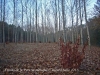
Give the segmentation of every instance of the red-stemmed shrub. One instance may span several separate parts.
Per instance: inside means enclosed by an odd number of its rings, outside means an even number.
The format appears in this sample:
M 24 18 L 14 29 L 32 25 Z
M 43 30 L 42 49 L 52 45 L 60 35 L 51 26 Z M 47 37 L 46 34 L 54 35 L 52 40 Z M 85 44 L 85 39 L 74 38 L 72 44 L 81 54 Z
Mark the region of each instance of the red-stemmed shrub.
M 48 43 L 51 43 L 51 41 L 48 41 Z
M 6 44 L 9 44 L 9 41 L 7 41 Z
M 87 44 L 87 43 L 84 45 L 80 53 L 79 51 L 78 48 L 79 50 L 80 37 L 79 37 L 76 42 L 76 43 L 72 45 L 71 42 L 66 43 L 66 45 L 65 45 L 63 40 L 60 38 L 60 43 L 61 57 L 61 66 L 62 64 L 63 68 L 74 69 L 78 69 L 81 64 L 81 63 L 85 57 L 85 52 L 84 52 L 86 48 Z

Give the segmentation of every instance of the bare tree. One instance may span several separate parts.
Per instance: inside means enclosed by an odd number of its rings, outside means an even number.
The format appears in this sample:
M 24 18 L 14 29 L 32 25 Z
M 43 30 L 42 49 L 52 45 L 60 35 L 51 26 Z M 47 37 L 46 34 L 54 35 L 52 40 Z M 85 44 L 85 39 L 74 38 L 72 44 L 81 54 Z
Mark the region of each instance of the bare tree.
M 63 26 L 63 30 L 64 42 L 66 41 L 65 34 L 65 11 L 64 13 L 65 9 L 65 3 L 64 5 L 65 1 L 66 0 L 62 0 L 62 4 L 61 2 L 62 6 L 62 14 Z
M 76 38 L 78 38 L 78 28 L 77 30 L 78 22 L 78 13 L 79 15 L 78 10 L 78 4 L 79 4 L 78 0 L 75 0 L 75 4 L 76 12 Z
M 34 19 L 35 15 L 34 17 L 35 13 L 34 12 L 35 10 L 36 9 L 31 10 L 33 11 L 32 15 L 33 15 L 32 19 L 33 25 L 32 29 L 33 31 L 33 43 L 34 41 L 34 21 L 35 23 Z M 34 0 L 33 1 L 34 6 L 33 4 L 33 9 L 35 5 L 34 2 Z
M 73 8 L 71 8 L 71 17 L 72 21 L 71 19 L 72 23 L 72 43 L 74 43 L 74 33 L 73 30 L 74 32 L 73 28 L 74 30 L 73 25 Z
M 27 27 L 26 31 L 27 29 L 27 34 L 25 35 L 27 35 L 26 39 L 27 37 L 27 44 L 29 40 L 28 35 L 28 0 L 25 1 L 26 13 L 26 19 L 27 23 Z
M 1 18 L 1 22 L 2 20 L 2 0 L 1 1 L 1 16 L 0 14 Z
M 14 7 L 13 12 L 13 25 L 15 25 L 15 0 L 13 0 Z M 13 42 L 15 42 L 15 28 L 13 26 Z
M 79 6 L 80 10 L 79 8 L 80 12 L 79 10 L 80 14 L 80 19 L 81 31 L 80 30 L 81 38 L 81 45 L 83 45 L 83 34 L 82 21 L 82 5 L 80 4 L 82 4 L 81 0 L 79 0 Z
M 17 21 L 16 16 L 17 12 L 16 14 L 17 9 L 16 4 L 17 6 L 17 1 L 15 0 L 13 0 L 14 8 L 13 21 L 13 25 L 15 25 L 15 28 L 13 28 L 13 35 L 15 40 L 14 40 L 17 45 Z
M 68 5 L 67 9 L 69 9 L 70 15 L 69 13 L 71 21 L 68 22 L 71 22 L 71 40 L 73 44 L 75 42 L 74 37 L 74 32 L 75 34 L 74 30 L 75 32 L 74 23 L 74 15 L 75 11 L 74 13 L 75 9 L 75 0 L 69 0 L 71 1 L 67 0 L 67 5 L 68 3 L 67 7 Z
M 4 27 L 5 23 L 5 0 L 4 0 L 3 7 L 3 42 L 5 48 L 5 25 Z
M 2 21 L 2 0 L 0 0 L 0 8 L 1 6 L 0 13 L 0 21 Z M 0 30 L 0 34 L 1 36 L 0 37 L 3 38 L 2 35 L 2 30 Z M 2 39 L 0 39 L 0 42 L 2 42 Z
M 86 6 L 86 0 L 83 0 L 84 6 L 84 8 L 85 20 L 87 28 L 87 38 L 88 36 L 87 40 L 88 38 L 89 50 L 90 48 L 90 44 L 91 46 L 90 41 L 90 35 L 88 26 L 87 19 Z
M 47 23 L 47 13 L 46 6 L 47 8 L 46 4 L 46 0 L 45 1 L 45 5 L 44 3 L 45 9 L 45 16 L 44 14 L 45 22 L 44 30 L 45 34 L 45 42 L 47 42 L 47 33 L 46 29 Z
M 57 42 L 57 35 L 58 27 L 58 23 L 57 20 L 58 22 L 57 13 L 57 5 L 56 0 L 55 1 L 55 42 Z
M 42 9 L 43 11 L 43 5 L 41 0 L 41 11 L 42 23 L 42 35 L 43 35 L 42 39 L 43 37 L 42 41 L 44 42 L 44 22 L 43 13 Z
M 60 24 L 60 4 L 59 0 L 58 0 L 58 4 L 59 16 L 59 39 L 61 34 L 60 35 L 60 31 L 61 30 L 60 27 L 61 27 Z
M 37 35 L 38 31 L 37 33 L 37 26 L 38 28 L 37 23 L 37 0 L 36 1 L 36 8 L 35 13 L 36 11 L 35 15 L 36 13 L 36 42 L 38 42 L 38 38 Z
M 32 17 L 31 12 L 31 2 L 30 5 L 30 44 L 31 42 L 31 15 Z
M 23 27 L 23 4 L 22 0 L 21 0 L 22 10 L 22 20 L 21 18 L 22 22 L 21 25 L 22 23 L 22 29 Z M 23 44 L 23 31 L 21 31 L 21 41 Z

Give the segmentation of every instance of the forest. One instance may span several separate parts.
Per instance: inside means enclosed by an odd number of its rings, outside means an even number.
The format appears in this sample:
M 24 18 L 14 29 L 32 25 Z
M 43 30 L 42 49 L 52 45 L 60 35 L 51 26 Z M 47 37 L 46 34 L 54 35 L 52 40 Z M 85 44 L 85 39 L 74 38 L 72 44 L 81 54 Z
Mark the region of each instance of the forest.
M 100 73 L 100 21 L 100 0 L 96 0 L 96 1 L 91 8 L 92 0 L 0 0 L 0 75 L 26 75 L 24 74 L 31 75 L 61 75 L 99 75 Z M 32 69 L 34 70 L 38 69 L 47 70 L 42 72 L 40 71 L 32 71 Z M 62 72 L 63 70 L 61 69 L 66 69 L 70 70 L 66 72 Z M 78 71 L 70 71 L 73 69 L 78 69 Z M 62 71 L 57 71 L 57 69 L 61 70 Z M 31 69 L 27 71 L 26 72 L 27 69 Z M 53 71 L 55 70 L 56 72 Z
M 88 0 L 85 5 L 83 2 L 84 1 L 78 0 L 80 1 L 73 1 L 75 0 L 70 1 L 66 0 L 64 3 L 64 1 L 54 0 L 56 1 L 51 0 L 46 2 L 42 1 L 42 0 L 38 2 L 33 0 L 32 2 L 27 0 L 25 1 L 16 1 L 16 0 L 9 3 L 9 0 L 7 1 L 3 1 L 1 0 L 1 11 L 0 30 L 0 41 L 1 43 L 10 42 L 21 42 L 19 43 L 28 42 L 32 43 L 35 42 L 57 42 L 60 37 L 64 38 L 64 42 L 72 41 L 74 43 L 78 36 L 81 36 L 81 44 L 83 44 L 87 39 L 88 37 L 89 44 L 94 45 L 100 46 L 100 34 L 100 28 L 99 24 L 100 14 L 100 8 L 99 10 L 100 5 L 100 1 L 98 0 L 96 4 L 95 4 L 93 8 L 94 8 L 93 12 L 93 16 L 90 18 L 87 17 L 86 4 L 87 6 Z M 10 20 L 11 18 L 13 21 L 12 20 L 10 24 Z M 9 16 L 9 13 L 13 14 Z M 5 7 L 8 6 L 9 8 Z M 6 6 L 5 4 L 6 2 Z M 7 23 L 8 21 L 9 23 Z

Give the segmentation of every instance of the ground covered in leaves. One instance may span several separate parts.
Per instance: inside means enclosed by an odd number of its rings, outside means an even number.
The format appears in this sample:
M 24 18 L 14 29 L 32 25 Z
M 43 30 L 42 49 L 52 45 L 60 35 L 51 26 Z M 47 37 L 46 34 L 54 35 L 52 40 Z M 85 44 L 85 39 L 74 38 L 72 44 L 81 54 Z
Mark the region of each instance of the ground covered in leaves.
M 98 47 L 91 47 L 91 50 L 88 50 L 88 47 L 86 48 L 85 53 L 85 58 L 81 64 L 80 68 L 78 69 L 80 70 L 74 71 L 76 70 L 70 71 L 67 69 L 63 69 L 60 62 L 60 56 L 61 54 L 59 45 L 55 43 L 40 43 L 34 44 L 36 43 L 31 43 L 17 44 L 17 45 L 14 43 L 9 43 L 11 44 L 7 44 L 5 48 L 4 48 L 2 44 L 0 44 L 0 75 L 100 75 L 100 48 Z

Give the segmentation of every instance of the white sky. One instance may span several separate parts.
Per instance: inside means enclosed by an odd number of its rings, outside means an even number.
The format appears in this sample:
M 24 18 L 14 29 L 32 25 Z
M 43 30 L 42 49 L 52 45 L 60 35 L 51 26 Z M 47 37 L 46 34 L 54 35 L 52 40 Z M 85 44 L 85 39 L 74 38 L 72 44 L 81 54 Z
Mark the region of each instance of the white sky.
M 89 1 L 88 6 L 87 6 L 88 8 L 87 8 L 87 11 L 88 13 L 87 13 L 88 18 L 92 17 L 93 15 L 91 16 L 92 13 L 93 13 L 93 8 L 95 3 L 96 3 L 97 0 L 88 0 Z M 13 18 L 13 15 L 11 13 L 13 12 L 13 8 L 12 5 L 13 5 L 13 2 L 11 2 L 10 0 L 6 0 L 9 1 L 9 7 L 7 6 L 7 8 L 9 8 L 8 12 L 10 10 L 11 12 L 8 13 L 7 15 L 11 14 L 9 19 L 9 23 L 13 22 L 13 19 L 12 18 Z M 44 3 L 45 1 L 48 2 L 49 0 L 43 0 Z M 37 1 L 41 1 L 41 0 L 37 0 Z M 51 21 L 54 19 L 51 19 Z M 54 15 L 52 17 L 54 17 Z M 20 9 L 20 7 L 19 8 Z M 12 0 L 13 1 L 13 0 Z M 11 4 L 11 5 L 10 4 Z M 20 13 L 19 14 L 20 14 Z M 9 16 L 8 16 L 9 17 Z

